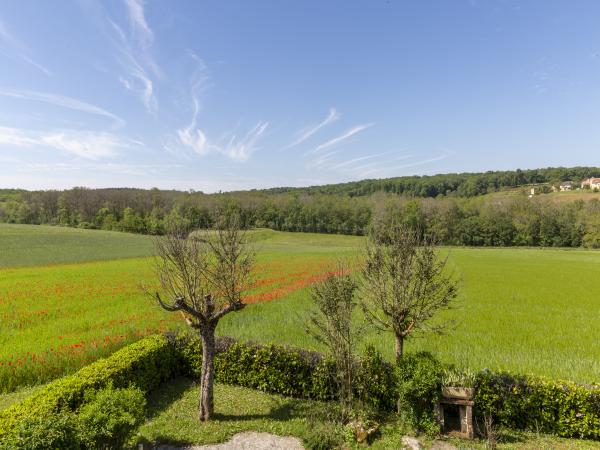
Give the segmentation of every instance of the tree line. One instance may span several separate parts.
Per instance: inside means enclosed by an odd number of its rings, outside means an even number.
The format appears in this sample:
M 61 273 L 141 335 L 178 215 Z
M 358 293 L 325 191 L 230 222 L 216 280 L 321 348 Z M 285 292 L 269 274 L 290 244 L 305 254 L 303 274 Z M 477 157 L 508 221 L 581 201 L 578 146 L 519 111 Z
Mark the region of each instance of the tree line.
M 513 188 L 527 185 L 544 184 L 557 185 L 565 181 L 572 181 L 576 183 L 591 177 L 600 177 L 600 168 L 594 167 L 576 167 L 570 168 L 558 167 L 526 170 L 502 171 L 490 171 L 483 173 L 476 173 L 440 174 L 429 176 L 408 176 L 383 179 L 368 179 L 359 181 L 301 188 L 276 188 L 267 190 L 263 192 L 276 193 L 290 192 L 312 194 L 346 195 L 352 197 L 370 195 L 377 192 L 384 192 L 409 196 L 422 197 L 452 196 L 463 197 L 471 197 L 499 191 L 508 188 Z
M 453 196 L 421 197 L 395 194 L 381 191 L 362 196 L 322 193 L 253 191 L 213 194 L 175 191 L 132 189 L 96 189 L 75 188 L 64 191 L 0 191 L 0 222 L 28 224 L 44 224 L 160 235 L 174 224 L 196 227 L 211 227 L 217 212 L 238 215 L 243 227 L 262 227 L 282 231 L 328 233 L 363 235 L 373 226 L 378 226 L 397 218 L 429 235 L 434 235 L 440 243 L 448 245 L 487 246 L 501 246 L 600 247 L 600 202 L 590 195 L 589 200 L 555 201 L 553 196 L 536 196 L 527 199 L 526 189 L 513 195 L 500 195 L 465 197 Z

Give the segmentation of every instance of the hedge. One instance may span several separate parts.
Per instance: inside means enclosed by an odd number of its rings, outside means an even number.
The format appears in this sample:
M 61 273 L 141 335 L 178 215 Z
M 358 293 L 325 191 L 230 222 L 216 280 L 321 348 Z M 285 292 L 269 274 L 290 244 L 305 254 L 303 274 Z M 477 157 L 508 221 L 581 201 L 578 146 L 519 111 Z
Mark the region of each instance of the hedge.
M 552 381 L 537 377 L 530 377 L 514 375 L 505 372 L 494 374 L 488 371 L 483 371 L 478 375 L 476 383 L 475 412 L 480 418 L 484 412 L 491 413 L 498 423 L 512 428 L 533 430 L 565 437 L 600 439 L 600 385 L 583 386 L 569 381 Z
M 566 437 L 600 439 L 600 385 L 584 386 L 572 382 L 552 381 L 534 377 L 517 376 L 506 373 L 491 374 L 488 370 L 478 373 L 476 382 L 475 417 L 481 425 L 484 412 L 491 412 L 497 422 L 512 428 L 533 430 Z M 335 398 L 335 385 L 333 375 L 333 363 L 325 359 L 322 354 L 289 347 L 251 343 L 238 343 L 230 338 L 219 338 L 217 345 L 217 353 L 215 359 L 215 376 L 217 381 L 229 384 L 234 384 L 289 396 L 328 400 Z M 422 365 L 432 358 L 426 354 L 407 355 L 406 362 L 414 360 L 412 364 L 395 366 L 383 360 L 380 354 L 371 347 L 361 360 L 361 366 L 357 379 L 357 393 L 362 400 L 384 411 L 392 410 L 396 407 L 403 380 L 410 376 L 415 364 Z M 170 336 L 176 347 L 184 372 L 192 377 L 199 379 L 201 364 L 201 344 L 199 338 L 187 335 Z M 411 388 L 421 395 L 425 395 L 423 390 L 432 389 L 421 374 Z M 430 370 L 439 370 L 432 361 Z
M 255 343 L 239 343 L 228 337 L 217 338 L 217 349 L 215 357 L 215 379 L 219 382 L 252 388 L 266 392 L 301 398 L 310 398 L 320 400 L 329 400 L 335 398 L 335 385 L 333 377 L 333 363 L 325 358 L 320 353 L 272 344 L 266 345 Z M 199 337 L 188 334 L 169 335 L 169 339 L 174 345 L 180 360 L 180 370 L 185 374 L 195 379 L 199 379 L 202 365 L 202 345 Z
M 85 367 L 73 375 L 56 380 L 23 401 L 0 412 L 0 442 L 21 420 L 66 409 L 74 410 L 80 405 L 87 390 L 101 388 L 111 383 L 116 387 L 135 385 L 145 391 L 155 388 L 162 382 L 180 373 L 198 379 L 200 374 L 202 353 L 200 338 L 189 334 L 170 334 L 166 336 L 151 336 L 118 351 L 111 356 Z M 484 371 L 479 373 L 476 380 L 475 417 L 480 421 L 485 412 L 491 413 L 498 423 L 513 428 L 534 430 L 566 437 L 600 439 L 600 385 L 584 386 L 573 383 Z M 230 338 L 218 338 L 215 362 L 216 381 L 248 387 L 282 395 L 327 401 L 335 398 L 336 389 L 333 362 L 316 352 L 276 345 L 264 345 L 253 343 L 239 343 Z M 380 410 L 393 410 L 399 397 L 405 379 L 409 375 L 411 364 L 396 366 L 384 360 L 378 352 L 370 348 L 360 361 L 360 368 L 356 383 L 356 392 L 360 399 Z M 410 388 L 422 389 L 421 383 Z M 415 354 L 412 359 L 426 356 Z
M 81 369 L 73 375 L 58 379 L 20 402 L 0 412 L 0 442 L 16 429 L 17 424 L 26 419 L 54 413 L 63 410 L 75 410 L 82 402 L 86 391 L 102 388 L 110 384 L 116 387 L 126 387 L 134 385 L 144 391 L 148 391 L 156 387 L 162 382 L 172 377 L 177 371 L 177 359 L 172 347 L 164 336 L 154 335 L 143 339 L 119 350 L 107 358 L 99 360 Z

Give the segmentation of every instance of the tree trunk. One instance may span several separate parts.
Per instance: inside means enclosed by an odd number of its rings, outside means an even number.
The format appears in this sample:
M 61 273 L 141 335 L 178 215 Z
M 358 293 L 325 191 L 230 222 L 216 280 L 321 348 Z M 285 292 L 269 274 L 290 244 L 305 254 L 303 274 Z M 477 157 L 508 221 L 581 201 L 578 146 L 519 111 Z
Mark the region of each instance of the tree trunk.
M 203 350 L 203 354 L 201 374 L 200 396 L 199 415 L 200 421 L 209 421 L 214 411 L 213 396 L 214 372 L 215 342 L 215 333 L 216 325 L 212 323 L 201 330 L 201 335 Z
M 395 334 L 395 353 L 396 361 L 399 362 L 403 354 L 403 345 L 404 337 L 400 334 Z

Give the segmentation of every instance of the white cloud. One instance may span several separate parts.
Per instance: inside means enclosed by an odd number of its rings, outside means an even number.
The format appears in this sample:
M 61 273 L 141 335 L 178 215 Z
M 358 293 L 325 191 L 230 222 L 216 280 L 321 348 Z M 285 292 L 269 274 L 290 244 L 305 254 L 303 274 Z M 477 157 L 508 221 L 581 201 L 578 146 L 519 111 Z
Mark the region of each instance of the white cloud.
M 31 56 L 31 52 L 29 48 L 12 34 L 9 31 L 5 24 L 0 19 L 0 49 L 5 48 L 3 53 L 8 56 L 12 56 L 23 61 L 39 70 L 48 76 L 52 76 L 53 74 L 49 69 L 33 60 Z
M 38 92 L 23 90 L 8 90 L 0 88 L 0 96 L 8 97 L 26 100 L 43 102 L 73 110 L 79 111 L 106 117 L 112 120 L 114 129 L 124 126 L 126 122 L 122 118 L 99 107 L 74 98 L 48 93 Z
M 217 151 L 236 161 L 246 161 L 256 149 L 256 143 L 268 127 L 268 122 L 259 122 L 241 138 L 234 134 L 229 139 L 226 145 L 217 147 Z
M 106 19 L 111 29 L 110 38 L 118 52 L 117 59 L 126 73 L 118 77 L 121 84 L 128 90 L 137 94 L 147 111 L 155 115 L 158 109 L 158 103 L 155 93 L 153 76 L 160 77 L 161 71 L 154 59 L 150 50 L 154 35 L 146 19 L 143 1 L 138 0 L 124 0 L 129 19 L 131 39 L 116 22 L 107 17 Z
M 121 148 L 131 147 L 131 142 L 109 133 L 89 131 L 71 130 L 62 130 L 45 132 L 16 128 L 0 127 L 0 147 L 23 147 L 28 148 L 39 147 L 56 149 L 85 159 L 96 160 L 115 156 Z
M 329 112 L 326 118 L 316 125 L 304 129 L 299 132 L 298 133 L 297 139 L 283 149 L 288 149 L 298 145 L 302 143 L 307 140 L 321 129 L 329 124 L 334 122 L 340 118 L 341 116 L 336 110 L 335 108 L 330 108 Z
M 144 6 L 143 1 L 137 0 L 125 0 L 126 7 L 127 7 L 133 31 L 137 35 L 139 40 L 145 45 L 149 45 L 153 39 L 153 33 L 148 24 L 145 17 Z
M 454 152 L 445 149 L 441 155 L 405 164 L 393 166 L 387 164 L 383 167 L 375 168 L 363 171 L 359 174 L 360 177 L 364 177 L 375 174 L 390 174 L 390 173 L 398 170 L 410 168 L 428 164 L 444 160 L 450 156 L 454 154 Z
M 178 154 L 175 147 L 178 145 L 191 149 L 199 156 L 204 156 L 210 153 L 218 153 L 223 155 L 234 161 L 242 162 L 248 160 L 257 148 L 257 142 L 262 137 L 268 126 L 268 122 L 259 122 L 242 136 L 234 133 L 228 133 L 222 138 L 216 141 L 209 140 L 205 132 L 196 126 L 194 118 L 191 124 L 187 127 L 177 130 L 176 135 L 176 146 L 170 144 L 164 147 L 172 153 Z
M 339 163 L 333 166 L 332 169 L 339 169 L 354 165 L 355 164 L 362 161 L 371 159 L 391 153 L 392 152 L 386 152 L 376 154 L 359 157 L 358 157 Z
M 372 123 L 358 125 L 350 129 L 341 135 L 326 142 L 316 147 L 311 153 L 315 153 L 331 147 L 338 144 L 343 141 L 368 128 L 374 125 Z
M 171 142 L 164 147 L 171 153 L 178 154 L 176 146 L 182 146 L 190 149 L 200 156 L 206 155 L 212 152 L 219 153 L 235 161 L 242 162 L 248 160 L 256 148 L 256 144 L 265 132 L 268 126 L 268 122 L 259 122 L 242 136 L 234 132 L 227 133 L 215 141 L 209 139 L 206 132 L 198 126 L 198 116 L 201 109 L 201 98 L 208 87 L 208 77 L 204 63 L 199 57 L 189 50 L 188 55 L 196 62 L 198 66 L 194 74 L 191 91 L 191 99 L 193 107 L 192 119 L 186 127 L 175 130 L 175 145 Z

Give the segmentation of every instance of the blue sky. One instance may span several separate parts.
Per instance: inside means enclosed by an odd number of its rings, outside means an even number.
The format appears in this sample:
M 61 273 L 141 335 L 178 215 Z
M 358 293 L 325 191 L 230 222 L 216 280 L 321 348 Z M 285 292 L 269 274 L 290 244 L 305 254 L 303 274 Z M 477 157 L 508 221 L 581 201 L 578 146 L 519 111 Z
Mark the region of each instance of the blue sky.
M 435 1 L 252 1 L 62 0 L 58 1 L 7 1 L 0 3 L 0 186 L 35 189 L 130 186 L 201 190 L 205 192 L 279 186 L 298 186 L 417 174 L 600 164 L 600 1 L 439 0 Z

